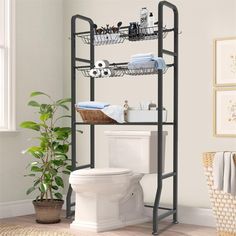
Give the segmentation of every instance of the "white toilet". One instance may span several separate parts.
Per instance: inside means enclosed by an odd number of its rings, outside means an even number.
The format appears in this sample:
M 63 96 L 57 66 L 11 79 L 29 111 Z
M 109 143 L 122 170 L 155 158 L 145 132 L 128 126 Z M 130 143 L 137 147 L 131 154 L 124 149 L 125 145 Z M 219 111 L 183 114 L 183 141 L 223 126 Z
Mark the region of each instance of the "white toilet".
M 107 131 L 104 133 L 108 136 L 109 156 L 109 168 L 101 168 L 77 170 L 71 173 L 69 181 L 76 194 L 75 219 L 70 226 L 74 229 L 101 232 L 135 224 L 143 223 L 151 220 L 144 215 L 143 191 L 141 186 L 140 181 L 144 174 L 152 173 L 156 173 L 157 167 L 157 131 Z M 163 132 L 163 153 L 165 149 L 165 139 L 168 132 Z

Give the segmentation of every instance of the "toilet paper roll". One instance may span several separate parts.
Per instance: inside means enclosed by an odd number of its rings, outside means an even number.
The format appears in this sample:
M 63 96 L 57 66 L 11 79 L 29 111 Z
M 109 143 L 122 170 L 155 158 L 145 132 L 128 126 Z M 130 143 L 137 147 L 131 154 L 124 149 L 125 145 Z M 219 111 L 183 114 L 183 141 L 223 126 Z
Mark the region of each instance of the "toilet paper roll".
M 96 68 L 105 68 L 109 67 L 109 61 L 105 60 L 100 60 L 96 62 L 95 65 Z
M 114 73 L 113 69 L 104 68 L 106 69 L 102 69 L 101 72 L 101 77 L 109 77 L 113 75 Z
M 89 73 L 90 76 L 95 78 L 100 77 L 101 73 L 99 69 L 93 68 L 95 69 L 91 69 Z

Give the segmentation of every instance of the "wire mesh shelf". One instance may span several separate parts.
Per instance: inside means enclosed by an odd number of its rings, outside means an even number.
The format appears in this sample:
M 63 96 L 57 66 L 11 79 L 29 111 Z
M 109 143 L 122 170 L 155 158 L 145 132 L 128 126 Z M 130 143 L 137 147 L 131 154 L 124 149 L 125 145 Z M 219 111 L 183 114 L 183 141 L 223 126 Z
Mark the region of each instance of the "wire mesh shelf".
M 138 41 L 149 40 L 153 40 L 158 39 L 159 34 L 158 31 L 158 26 L 152 26 L 154 27 L 139 28 L 138 33 L 133 32 L 128 32 L 128 37 L 127 37 L 129 41 Z M 166 31 L 166 27 L 164 27 L 163 30 L 163 38 L 166 38 L 168 31 Z
M 95 34 L 94 37 L 94 43 L 92 43 L 96 46 L 104 45 L 115 44 L 123 43 L 126 37 L 126 35 L 124 31 L 120 31 L 120 33 L 115 33 L 99 34 Z M 84 35 L 78 35 L 78 37 L 80 37 L 85 44 L 90 44 L 90 39 L 91 41 L 90 34 L 86 34 Z
M 146 75 L 156 74 L 158 73 L 158 69 L 156 67 L 146 68 L 133 68 L 135 69 L 128 68 L 128 64 L 126 63 L 119 63 L 121 64 L 125 64 L 121 66 L 114 63 L 109 66 L 110 67 L 104 68 L 96 68 L 92 69 L 86 68 L 82 69 L 78 68 L 78 70 L 82 73 L 84 77 L 104 78 L 111 77 L 122 77 L 125 75 L 133 75 L 131 76 Z M 166 73 L 168 69 L 168 68 L 172 66 L 172 64 L 168 64 L 166 68 L 166 69 L 163 70 L 163 73 Z
M 83 69 L 79 69 L 85 78 L 86 77 L 102 78 L 113 77 L 122 77 L 124 76 L 127 69 L 128 68 L 124 67 L 113 64 L 106 68 L 101 68 L 87 69 L 89 68 Z
M 119 33 L 115 33 L 97 34 L 94 35 L 94 40 L 93 44 L 96 46 L 106 45 L 113 44 L 117 44 L 124 43 L 125 40 L 134 41 L 153 40 L 158 39 L 158 26 L 154 25 L 156 26 L 144 28 L 139 28 L 135 31 L 131 31 L 130 32 L 129 27 L 125 27 L 121 29 L 120 29 Z M 84 33 L 86 34 L 77 34 L 78 37 L 82 39 L 82 41 L 86 44 L 90 44 L 91 39 L 89 33 Z M 165 26 L 163 29 L 163 38 L 165 38 L 170 30 L 167 30 Z

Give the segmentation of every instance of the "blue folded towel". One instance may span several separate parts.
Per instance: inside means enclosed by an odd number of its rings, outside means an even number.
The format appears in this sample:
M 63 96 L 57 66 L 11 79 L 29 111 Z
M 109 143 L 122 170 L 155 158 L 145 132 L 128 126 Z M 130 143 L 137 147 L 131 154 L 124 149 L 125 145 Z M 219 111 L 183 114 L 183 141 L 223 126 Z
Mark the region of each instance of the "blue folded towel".
M 144 54 L 138 54 L 131 56 L 130 63 L 129 61 L 128 68 L 131 69 L 140 69 L 153 68 L 157 69 L 164 70 L 166 69 L 166 65 L 164 60 L 163 58 L 154 56 L 152 53 L 146 53 Z
M 94 101 L 87 101 L 83 102 L 80 102 L 76 104 L 76 107 L 82 109 L 102 109 L 110 105 L 109 103 L 100 102 Z
M 141 57 L 139 58 L 131 58 L 130 63 L 129 61 L 128 68 L 131 69 L 141 69 L 150 68 L 154 68 L 162 70 L 164 70 L 166 69 L 166 65 L 164 59 L 160 57 Z

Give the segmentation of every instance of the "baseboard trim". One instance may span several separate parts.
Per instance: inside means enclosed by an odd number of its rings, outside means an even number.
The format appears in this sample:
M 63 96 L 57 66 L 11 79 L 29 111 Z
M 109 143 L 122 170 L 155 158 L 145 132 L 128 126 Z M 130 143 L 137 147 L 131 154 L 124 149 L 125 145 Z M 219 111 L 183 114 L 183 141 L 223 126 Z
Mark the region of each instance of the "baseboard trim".
M 199 208 L 183 206 L 179 206 L 178 209 L 178 220 L 180 223 L 196 225 L 212 227 L 216 227 L 216 223 L 215 219 L 213 215 L 212 209 L 204 208 Z M 148 217 L 152 217 L 152 208 L 145 208 L 145 213 Z M 164 206 L 167 207 L 171 207 L 169 206 Z
M 179 215 L 178 213 L 179 222 L 181 223 L 197 225 L 213 227 L 217 226 L 211 209 L 203 208 L 188 207 L 184 206 L 179 206 Z M 3 218 L 7 218 L 25 215 L 32 214 L 34 214 L 34 210 L 31 199 L 26 200 L 14 201 L 0 203 L 0 219 Z M 146 216 L 151 217 L 152 217 L 152 209 L 150 208 L 145 208 L 145 212 Z M 67 204 L 63 204 L 63 209 L 65 209 Z M 65 200 L 65 195 L 64 198 Z
M 31 199 L 27 199 L 29 200 L 23 200 L 6 202 L 0 203 L 0 219 L 3 218 L 7 218 L 19 216 L 24 215 L 33 214 L 34 212 L 33 204 Z
M 28 199 L 26 200 L 13 201 L 5 202 L 0 203 L 0 219 L 4 218 L 8 218 L 13 217 L 25 215 L 34 214 L 34 208 L 32 203 L 33 199 Z M 66 196 L 67 195 L 63 195 L 63 198 L 65 202 Z M 64 204 L 63 207 L 64 211 L 66 208 L 66 204 Z M 74 199 L 74 198 L 75 197 L 71 198 Z

